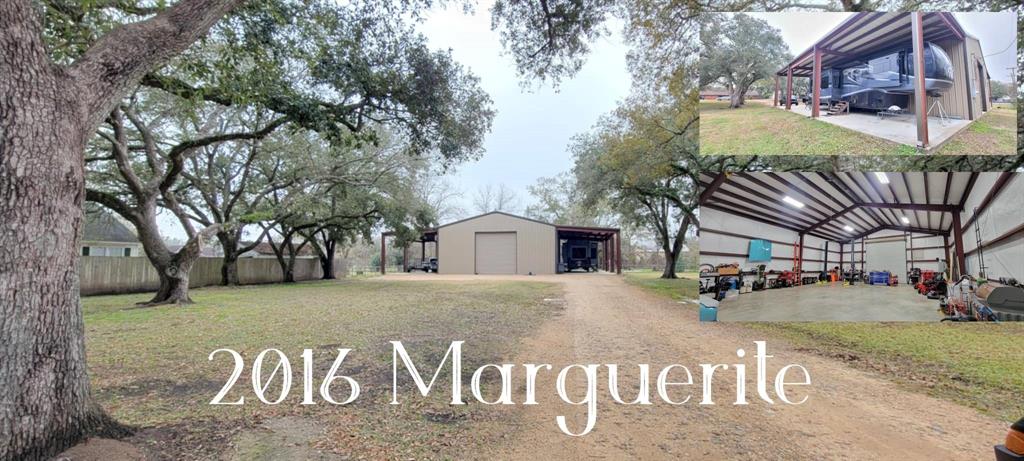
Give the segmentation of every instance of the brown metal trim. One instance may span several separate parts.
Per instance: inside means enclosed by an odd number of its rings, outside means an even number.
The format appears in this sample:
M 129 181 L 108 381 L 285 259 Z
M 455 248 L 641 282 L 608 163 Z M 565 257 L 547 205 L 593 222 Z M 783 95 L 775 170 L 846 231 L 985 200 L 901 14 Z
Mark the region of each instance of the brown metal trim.
M 820 49 L 816 46 L 814 48 L 814 59 L 812 75 L 812 99 L 811 118 L 818 118 L 820 115 L 820 109 L 821 77 L 821 66 L 822 54 Z
M 793 172 L 794 176 L 800 179 L 809 186 L 820 194 L 829 198 L 832 202 L 845 209 L 846 205 L 844 205 L 831 194 L 827 192 L 817 184 L 812 181 L 799 172 Z M 857 219 L 862 227 L 869 227 L 869 225 L 865 219 L 858 214 L 854 213 L 849 216 Z
M 1024 224 L 1021 224 L 988 241 L 983 241 L 980 246 L 981 248 L 986 249 L 993 246 L 996 246 L 1007 240 L 1024 233 Z M 977 252 L 979 248 L 975 248 L 966 252 L 965 255 L 970 255 Z
M 790 245 L 792 242 L 785 242 L 742 234 L 708 228 L 701 228 L 700 232 L 704 233 L 708 233 L 733 237 L 745 239 L 758 240 L 766 240 L 775 244 L 786 245 Z
M 975 120 L 975 115 L 973 103 L 973 96 L 970 90 L 971 83 L 970 74 L 970 69 L 971 69 L 968 56 L 968 51 L 966 43 L 966 39 L 965 41 L 961 41 L 961 52 L 963 56 L 964 73 L 963 80 L 965 83 L 964 88 L 966 92 L 967 96 L 968 112 L 970 120 Z
M 996 181 L 977 208 L 977 209 L 964 224 L 963 228 L 969 228 L 977 218 L 980 215 L 984 213 L 992 202 L 1002 191 L 1006 185 L 1015 174 L 1011 172 L 1003 172 Z
M 875 175 L 868 176 L 868 172 L 859 172 L 864 179 L 874 191 L 882 202 L 885 202 L 886 200 L 879 187 L 880 183 L 876 178 L 871 178 Z M 892 223 L 896 225 L 902 225 L 901 221 L 892 210 L 888 210 L 887 216 L 892 219 Z M 858 183 L 852 173 L 847 173 L 858 185 L 860 187 L 859 181 Z M 870 195 L 865 191 L 865 196 L 870 200 Z M 887 215 L 883 211 L 882 215 Z M 878 184 L 875 184 L 877 180 Z
M 746 254 L 724 252 L 700 251 L 699 256 L 709 256 L 732 257 L 742 258 L 746 259 L 750 256 Z M 772 256 L 772 260 L 783 260 L 794 261 L 793 257 Z M 807 259 L 804 261 L 813 262 L 825 262 L 817 259 Z M 805 273 L 816 273 L 821 271 L 802 271 Z
M 785 103 L 787 111 L 791 109 L 792 89 L 792 80 L 793 76 L 792 67 L 787 69 L 787 94 Z
M 926 204 L 931 205 L 930 198 L 929 183 L 928 179 L 929 175 L 929 172 L 923 172 L 924 187 L 924 191 Z M 931 221 L 931 214 L 929 211 L 926 215 L 926 223 L 928 228 L 932 228 Z M 905 182 L 909 190 L 909 183 L 905 177 Z
M 912 44 L 914 55 L 914 100 L 918 147 L 925 149 L 929 147 L 929 141 L 927 121 L 927 97 L 925 87 L 925 71 L 923 17 L 923 12 L 917 11 L 911 12 Z
M 956 261 L 958 270 L 954 277 L 958 279 L 965 271 L 965 259 L 962 234 L 962 226 L 961 226 L 959 213 L 953 213 L 953 222 L 952 227 L 954 239 Z
M 727 180 L 727 173 L 721 172 L 716 175 L 714 179 L 701 193 L 698 199 L 698 204 L 702 204 L 706 202 Z
M 976 182 L 978 176 L 978 172 L 972 172 L 968 182 L 961 196 L 961 199 L 958 206 L 961 211 L 971 193 Z

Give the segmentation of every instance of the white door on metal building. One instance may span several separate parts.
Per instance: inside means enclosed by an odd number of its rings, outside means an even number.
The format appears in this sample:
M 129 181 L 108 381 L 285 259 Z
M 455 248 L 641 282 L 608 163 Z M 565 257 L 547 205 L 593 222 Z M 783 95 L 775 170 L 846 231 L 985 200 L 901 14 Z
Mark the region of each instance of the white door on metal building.
M 517 244 L 515 232 L 483 232 L 475 234 L 475 270 L 477 274 L 516 274 L 516 263 Z

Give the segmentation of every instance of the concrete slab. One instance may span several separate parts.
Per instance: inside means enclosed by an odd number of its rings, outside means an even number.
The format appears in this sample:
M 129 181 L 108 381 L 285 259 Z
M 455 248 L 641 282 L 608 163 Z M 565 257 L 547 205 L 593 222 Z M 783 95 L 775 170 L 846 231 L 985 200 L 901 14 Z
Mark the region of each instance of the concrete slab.
M 916 147 L 917 143 L 916 118 L 911 114 L 881 118 L 874 114 L 865 112 L 851 112 L 847 114 L 833 116 L 827 115 L 823 109 L 818 120 L 898 143 Z M 970 124 L 969 120 L 948 119 L 944 121 L 937 117 L 929 116 L 928 121 L 929 140 L 930 144 L 929 151 L 936 149 Z M 806 105 L 791 106 L 790 112 L 810 117 L 810 107 Z M 785 106 L 778 106 L 784 111 Z
M 839 282 L 825 285 L 815 285 L 759 291 L 740 295 L 737 299 L 724 301 L 719 305 L 718 320 L 723 321 L 926 321 L 933 322 L 940 321 L 939 302 L 920 295 L 909 286 L 885 287 L 859 284 L 845 287 Z

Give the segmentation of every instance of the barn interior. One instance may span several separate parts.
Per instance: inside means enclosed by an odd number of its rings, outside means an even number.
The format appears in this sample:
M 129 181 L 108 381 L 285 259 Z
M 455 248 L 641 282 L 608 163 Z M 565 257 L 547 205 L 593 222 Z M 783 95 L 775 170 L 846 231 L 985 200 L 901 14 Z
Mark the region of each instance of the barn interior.
M 717 318 L 723 321 L 911 321 L 1024 319 L 1024 290 L 1018 281 L 1024 279 L 1024 212 L 1018 200 L 1024 195 L 1024 182 L 1017 173 L 929 172 L 886 173 L 882 172 L 754 172 L 730 174 L 705 173 L 701 176 L 700 219 L 701 292 L 719 299 Z

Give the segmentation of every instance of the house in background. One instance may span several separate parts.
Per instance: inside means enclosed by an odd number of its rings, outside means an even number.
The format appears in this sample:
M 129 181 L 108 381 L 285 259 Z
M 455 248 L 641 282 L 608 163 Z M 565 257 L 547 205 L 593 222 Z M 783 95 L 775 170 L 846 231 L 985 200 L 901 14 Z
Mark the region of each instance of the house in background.
M 143 255 L 141 244 L 133 231 L 112 213 L 108 210 L 96 204 L 87 203 L 85 207 L 83 232 L 81 243 L 81 256 L 135 257 Z

